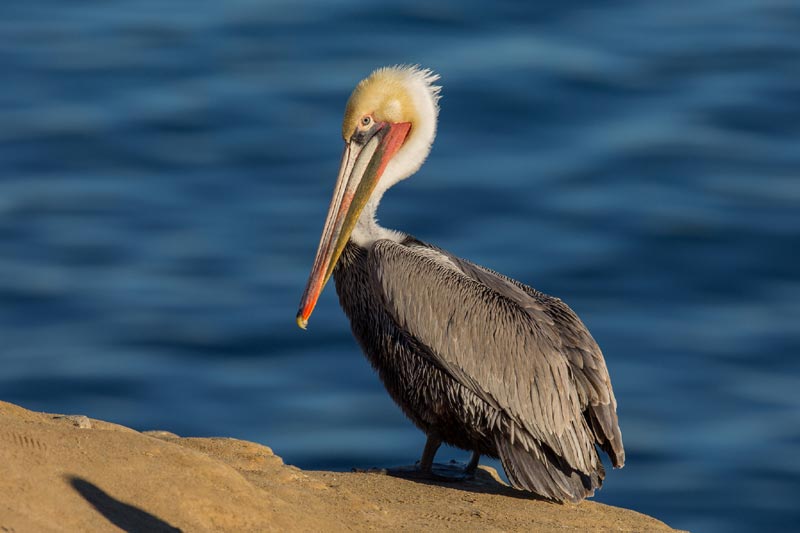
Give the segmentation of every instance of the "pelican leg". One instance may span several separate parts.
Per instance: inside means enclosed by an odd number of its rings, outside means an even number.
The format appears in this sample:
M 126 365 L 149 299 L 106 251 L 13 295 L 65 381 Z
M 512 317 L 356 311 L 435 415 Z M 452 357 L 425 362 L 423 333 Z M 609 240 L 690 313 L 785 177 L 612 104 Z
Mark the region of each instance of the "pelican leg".
M 431 473 L 435 455 L 442 443 L 441 439 L 429 435 L 426 442 L 419 464 L 419 471 L 425 473 Z
M 414 466 L 405 466 L 383 469 L 367 470 L 375 471 L 399 477 L 449 482 L 460 482 L 472 479 L 477 468 L 480 457 L 480 452 L 474 452 L 470 461 L 466 468 L 461 467 L 462 463 L 451 461 L 447 464 L 434 464 L 434 458 L 442 443 L 441 438 L 429 434 L 421 458 Z
M 475 473 L 479 464 L 480 459 L 481 455 L 478 451 L 473 451 L 472 456 L 470 461 L 464 469 L 464 473 L 472 477 Z

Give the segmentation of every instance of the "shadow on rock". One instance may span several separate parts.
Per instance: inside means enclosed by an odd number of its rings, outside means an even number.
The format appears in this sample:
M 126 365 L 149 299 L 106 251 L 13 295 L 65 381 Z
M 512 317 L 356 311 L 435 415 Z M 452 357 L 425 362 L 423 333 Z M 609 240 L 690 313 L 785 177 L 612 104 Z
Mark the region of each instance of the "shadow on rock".
M 181 533 L 181 529 L 175 527 L 153 515 L 134 506 L 122 502 L 114 498 L 92 483 L 82 478 L 75 476 L 65 476 L 74 489 L 101 514 L 110 522 L 124 531 L 130 533 L 160 532 Z
M 354 472 L 381 474 L 404 479 L 426 485 L 445 486 L 459 491 L 487 494 L 496 494 L 519 499 L 541 501 L 559 504 L 533 493 L 515 489 L 501 481 L 497 473 L 493 468 L 480 466 L 473 476 L 464 476 L 465 464 L 455 461 L 451 461 L 447 463 L 434 463 L 432 473 L 423 473 L 419 471 L 418 465 L 412 465 L 388 468 L 353 469 Z

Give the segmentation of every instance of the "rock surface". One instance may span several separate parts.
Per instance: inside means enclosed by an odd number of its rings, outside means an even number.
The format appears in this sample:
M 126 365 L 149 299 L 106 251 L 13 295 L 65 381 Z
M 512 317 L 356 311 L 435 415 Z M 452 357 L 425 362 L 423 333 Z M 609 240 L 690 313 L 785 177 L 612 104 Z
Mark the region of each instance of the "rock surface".
M 368 473 L 306 472 L 287 465 L 266 446 L 228 438 L 182 438 L 165 431 L 140 433 L 126 427 L 81 416 L 66 416 L 34 412 L 0 401 L 0 531 L 14 533 L 60 531 L 91 532 L 120 531 L 184 532 L 325 531 L 407 530 L 412 531 L 674 531 L 660 521 L 632 511 L 591 502 L 560 505 L 538 500 L 504 486 L 492 469 L 483 469 L 472 483 L 437 484 Z

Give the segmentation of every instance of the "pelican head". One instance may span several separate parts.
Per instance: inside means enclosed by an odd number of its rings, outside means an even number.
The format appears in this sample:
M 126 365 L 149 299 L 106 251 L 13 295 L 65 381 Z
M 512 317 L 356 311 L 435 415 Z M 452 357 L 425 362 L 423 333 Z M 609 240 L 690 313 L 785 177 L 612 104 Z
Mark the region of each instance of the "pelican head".
M 382 195 L 388 188 L 417 171 L 427 156 L 435 137 L 440 87 L 433 85 L 439 77 L 429 70 L 413 66 L 398 66 L 378 69 L 357 85 L 347 103 L 342 128 L 342 133 L 345 143 L 340 169 L 316 256 L 297 316 L 297 324 L 304 329 L 320 295 L 349 239 L 353 238 L 358 244 L 366 244 L 395 233 L 379 227 L 375 221 L 375 211 Z

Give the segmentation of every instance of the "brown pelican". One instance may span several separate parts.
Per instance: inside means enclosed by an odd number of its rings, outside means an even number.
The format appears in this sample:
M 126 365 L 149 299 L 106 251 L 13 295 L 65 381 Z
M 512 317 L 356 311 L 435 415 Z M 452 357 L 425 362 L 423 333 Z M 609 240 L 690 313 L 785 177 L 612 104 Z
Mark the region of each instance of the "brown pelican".
M 582 322 L 565 303 L 496 272 L 474 264 L 403 233 L 381 227 L 376 220 L 376 210 L 385 190 L 419 170 L 429 152 L 436 133 L 440 87 L 434 85 L 439 76 L 417 66 L 381 68 L 359 83 L 347 103 L 342 130 L 345 143 L 341 165 L 318 250 L 297 316 L 297 324 L 304 329 L 324 286 L 332 274 L 341 305 L 351 322 L 352 332 L 393 399 L 428 438 L 418 469 L 430 473 L 436 451 L 442 442 L 474 452 L 466 473 L 474 472 L 481 454 L 499 458 L 512 485 L 556 501 L 580 501 L 601 486 L 605 473 L 596 447 L 605 451 L 616 468 L 624 465 L 624 452 L 612 387 L 602 352 Z

